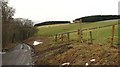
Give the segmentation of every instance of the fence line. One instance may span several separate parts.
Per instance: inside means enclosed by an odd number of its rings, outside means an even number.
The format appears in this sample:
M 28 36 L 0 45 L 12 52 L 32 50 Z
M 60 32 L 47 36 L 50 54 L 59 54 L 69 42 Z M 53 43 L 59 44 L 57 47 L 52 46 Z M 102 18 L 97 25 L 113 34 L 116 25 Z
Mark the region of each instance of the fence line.
M 79 29 L 74 31 L 61 33 L 55 35 L 55 40 L 57 43 L 59 39 L 60 39 L 62 40 L 59 40 L 63 42 L 64 40 L 64 36 L 67 36 L 67 40 L 69 43 L 70 39 L 70 34 L 73 33 L 77 32 L 78 40 L 80 43 L 83 43 L 83 31 L 85 31 L 90 30 L 89 33 L 90 39 L 90 43 L 88 44 L 93 44 L 93 37 L 92 39 L 93 35 L 92 37 L 92 31 L 91 30 L 93 30 L 101 28 L 108 27 L 112 26 L 112 30 L 111 43 L 112 46 L 114 39 L 115 28 L 115 25 L 118 25 L 116 24 L 112 25 L 109 25 L 97 27 L 86 29 Z M 59 38 L 59 37 L 60 37 L 60 38 Z
M 109 27 L 113 25 L 108 25 L 104 26 L 97 27 L 86 29 L 82 29 L 82 31 L 91 30 L 97 29 L 100 28 Z M 61 33 L 58 33 L 58 35 L 69 33 L 79 32 L 76 30 L 73 31 Z M 116 25 L 118 24 L 113 24 Z

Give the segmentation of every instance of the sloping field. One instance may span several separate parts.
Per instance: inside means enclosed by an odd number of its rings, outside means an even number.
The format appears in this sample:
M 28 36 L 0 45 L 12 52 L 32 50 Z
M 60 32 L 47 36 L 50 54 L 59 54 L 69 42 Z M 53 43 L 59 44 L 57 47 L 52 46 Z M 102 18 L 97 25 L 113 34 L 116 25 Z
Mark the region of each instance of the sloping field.
M 88 28 L 92 28 L 102 26 L 110 25 L 118 23 L 118 21 L 114 21 L 106 22 L 102 21 L 104 22 L 100 21 L 102 22 L 95 22 L 91 23 L 93 22 L 89 23 L 85 23 L 79 24 L 80 23 L 69 24 L 65 25 L 67 24 L 63 25 L 53 26 L 54 27 L 50 26 L 50 28 L 48 24 L 48 27 L 38 27 L 38 31 L 36 35 L 47 36 L 54 35 L 58 33 L 60 33 L 72 31 L 76 30 L 80 28 L 84 28 L 82 29 Z M 49 33 L 48 34 L 48 32 L 49 32 Z
M 119 22 L 117 21 L 107 21 L 109 22 L 105 21 L 99 21 L 101 22 L 82 23 L 81 24 L 79 23 L 70 24 L 58 26 L 48 27 L 43 27 L 45 28 L 41 27 L 43 28 L 38 27 L 38 33 L 35 35 L 42 36 L 54 36 L 54 35 L 59 33 L 68 32 L 76 30 L 80 29 L 78 28 L 86 29 L 98 27 L 110 25 L 116 24 Z M 106 44 L 111 41 L 110 40 L 110 39 L 112 35 L 112 26 L 108 26 L 110 27 L 97 28 L 99 29 L 92 30 L 92 35 L 94 44 L 95 43 L 101 43 Z M 85 30 L 87 31 L 83 31 L 83 40 L 86 42 L 90 40 L 90 36 L 89 31 L 91 30 Z M 116 45 L 118 38 L 118 25 L 115 25 L 115 32 L 114 39 Z M 77 33 L 71 33 L 70 36 L 70 40 L 75 41 L 79 38 L 78 37 Z
M 25 41 L 29 43 L 32 45 L 34 40 L 40 40 L 44 43 L 36 46 L 34 46 L 34 48 L 36 53 L 35 58 L 36 62 L 34 63 L 40 65 L 60 65 L 64 63 L 69 62 L 71 66 L 72 65 L 85 65 L 87 62 L 90 65 L 114 65 L 118 64 L 118 58 L 119 60 L 118 52 L 119 46 L 117 45 L 115 45 L 117 41 L 114 41 L 114 45 L 112 46 L 110 46 L 109 41 L 111 40 L 109 40 L 111 36 L 112 27 L 106 27 L 93 30 L 92 29 L 93 39 L 94 44 L 86 44 L 84 43 L 82 44 L 76 41 L 77 39 L 77 35 L 76 33 L 72 33 L 70 36 L 72 41 L 68 43 L 69 42 L 52 42 L 53 39 L 49 38 L 48 36 L 54 35 L 58 33 L 67 32 L 76 30 L 80 28 L 80 26 L 85 29 L 88 28 L 92 28 L 96 27 L 110 25 L 115 24 L 118 22 L 116 21 L 104 22 L 100 21 L 102 22 L 86 23 L 82 23 L 82 25 L 78 24 L 80 23 L 64 25 L 59 26 L 47 27 L 38 27 L 38 31 L 39 30 L 35 37 L 29 38 L 29 39 Z M 89 39 L 89 30 L 85 31 L 83 33 L 84 38 L 83 36 L 84 41 L 90 40 Z M 116 24 L 115 29 L 115 34 L 114 38 L 117 40 L 118 36 L 118 29 L 117 31 L 118 26 Z M 92 59 L 96 59 L 95 60 L 94 62 L 89 61 Z
M 35 62 L 35 64 L 40 65 L 61 65 L 61 64 L 69 62 L 71 66 L 72 65 L 85 65 L 87 63 L 90 65 L 117 65 L 119 60 L 119 57 L 118 52 L 119 46 L 116 45 L 112 46 L 108 45 L 110 44 L 106 45 L 98 44 L 90 45 L 86 44 L 82 44 L 78 42 L 73 42 L 71 43 L 65 43 L 57 44 L 59 43 L 50 44 L 44 43 L 40 45 L 34 46 L 35 51 L 36 55 L 34 56 Z M 32 41 L 28 41 L 32 44 L 35 39 L 47 39 L 45 38 L 35 37 L 37 38 L 29 39 Z M 94 62 L 90 62 L 91 59 L 95 59 L 95 61 Z M 44 40 L 44 42 L 47 42 L 47 40 Z M 48 40 L 49 42 L 49 39 Z

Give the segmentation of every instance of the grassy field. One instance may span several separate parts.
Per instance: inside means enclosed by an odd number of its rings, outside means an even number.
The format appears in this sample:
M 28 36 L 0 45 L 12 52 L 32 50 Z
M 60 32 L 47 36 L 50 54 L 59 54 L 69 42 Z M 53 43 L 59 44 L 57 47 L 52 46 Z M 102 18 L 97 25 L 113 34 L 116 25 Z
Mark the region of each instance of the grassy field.
M 110 46 L 109 43 L 110 39 L 109 38 L 111 37 L 112 27 L 106 27 L 93 30 L 92 29 L 93 39 L 93 43 L 95 44 L 89 45 L 85 43 L 80 44 L 82 43 L 77 42 L 77 33 L 71 33 L 70 35 L 70 39 L 71 41 L 69 43 L 65 41 L 66 42 L 52 42 L 52 40 L 50 36 L 54 37 L 53 36 L 58 33 L 67 32 L 76 30 L 80 28 L 80 26 L 85 29 L 92 28 L 96 27 L 110 25 L 115 24 L 118 22 L 116 21 L 111 21 L 107 22 L 101 21 L 102 22 L 86 23 L 82 23 L 82 25 L 81 25 L 78 23 L 73 24 L 57 25 L 51 25 L 43 27 L 37 27 L 38 31 L 36 34 L 36 36 L 28 39 L 29 40 L 26 40 L 27 43 L 32 45 L 34 41 L 35 41 L 39 40 L 43 42 L 43 44 L 40 44 L 36 46 L 34 46 L 35 51 L 37 57 L 38 56 L 35 60 L 36 60 L 36 64 L 41 65 L 39 64 L 50 65 L 61 65 L 62 63 L 69 62 L 71 66 L 72 65 L 85 65 L 86 61 L 87 62 L 91 65 L 110 65 L 110 64 L 114 65 L 118 64 L 116 59 L 118 59 L 118 50 L 117 46 L 119 45 Z M 83 32 L 83 40 L 86 41 L 88 40 L 89 42 L 89 30 Z M 118 36 L 118 27 L 116 24 L 115 29 L 115 36 L 114 44 L 116 44 Z M 90 60 L 94 58 L 95 60 L 96 58 L 95 62 L 91 63 Z M 109 45 L 104 45 L 107 44 Z
M 68 32 L 76 30 L 80 29 L 78 28 L 87 29 L 97 27 L 103 26 L 110 25 L 118 23 L 118 21 L 101 21 L 99 22 L 84 23 L 80 23 L 82 24 L 78 23 L 71 24 L 59 25 L 54 26 L 56 25 L 51 25 L 50 27 L 50 25 L 43 27 L 37 27 L 38 31 L 36 35 L 41 36 L 54 36 L 54 35 L 59 33 Z M 112 33 L 112 26 L 108 27 L 100 28 L 93 30 L 92 31 L 93 42 L 95 43 L 102 43 L 106 44 L 106 43 L 110 42 L 110 38 Z M 83 33 L 83 38 L 86 42 L 89 41 L 90 36 L 89 35 L 89 30 L 85 31 Z M 77 37 L 77 33 L 71 33 L 70 35 L 70 39 L 73 41 L 77 40 L 78 38 Z M 117 42 L 118 34 L 118 27 L 116 24 L 115 29 L 115 37 L 114 35 L 115 39 L 115 44 Z
M 92 29 L 92 33 L 93 43 L 96 44 L 96 43 L 99 44 L 97 43 L 105 44 L 110 43 L 111 39 L 110 39 L 112 35 L 112 26 L 109 27 L 101 28 L 93 30 Z M 83 31 L 83 40 L 86 42 L 90 42 L 90 34 L 88 29 L 87 31 Z M 118 28 L 117 30 L 118 26 L 116 24 L 115 30 L 114 41 L 115 45 L 118 41 L 117 42 L 118 38 Z M 71 40 L 77 40 L 77 33 L 72 33 L 71 36 Z
M 53 26 L 48 25 L 47 27 L 37 27 L 38 31 L 36 35 L 45 36 L 54 35 L 58 33 L 67 32 L 71 31 L 76 30 L 82 27 L 83 29 L 88 28 L 92 28 L 100 26 L 110 25 L 115 24 L 118 22 L 116 21 L 111 21 L 109 22 L 95 22 L 91 23 L 93 22 L 89 23 L 85 23 L 79 24 L 80 23 L 69 24 L 65 25 L 67 24 L 63 25 Z M 48 34 L 48 32 L 49 32 L 49 33 Z

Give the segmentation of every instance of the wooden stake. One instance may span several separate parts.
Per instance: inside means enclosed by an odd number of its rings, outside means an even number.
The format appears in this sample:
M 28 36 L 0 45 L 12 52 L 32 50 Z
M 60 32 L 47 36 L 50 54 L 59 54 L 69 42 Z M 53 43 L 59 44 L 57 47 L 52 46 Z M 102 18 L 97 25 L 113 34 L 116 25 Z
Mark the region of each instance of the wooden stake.
M 70 40 L 70 33 L 68 31 L 67 35 L 68 43 Z
M 112 36 L 111 41 L 111 45 L 113 45 L 114 37 L 115 29 L 115 25 L 113 25 L 112 28 Z
M 81 43 L 83 43 L 83 31 L 80 30 L 81 39 Z
M 92 31 L 90 31 L 90 36 L 91 44 L 93 44 L 92 35 Z
M 80 31 L 80 29 L 78 29 L 78 34 L 77 32 L 78 36 L 78 41 L 81 42 Z

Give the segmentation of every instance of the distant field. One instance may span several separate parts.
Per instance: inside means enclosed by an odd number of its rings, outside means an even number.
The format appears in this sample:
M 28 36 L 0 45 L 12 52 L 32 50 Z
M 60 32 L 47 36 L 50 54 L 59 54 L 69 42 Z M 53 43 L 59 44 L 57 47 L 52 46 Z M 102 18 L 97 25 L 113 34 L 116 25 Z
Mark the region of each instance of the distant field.
M 49 27 L 53 27 L 65 25 L 68 25 L 70 23 L 66 24 L 56 24 L 48 25 L 40 26 L 37 28 L 41 28 L 44 27 L 42 28 Z
M 56 35 L 54 34 L 60 33 L 67 32 L 79 29 L 81 26 L 83 29 L 88 28 L 94 28 L 95 27 L 109 25 L 115 24 L 119 21 L 116 21 L 104 22 L 105 21 L 101 22 L 103 21 L 99 22 L 87 23 L 78 24 L 80 23 L 69 24 L 65 24 L 54 26 L 56 25 L 50 26 L 48 24 L 47 28 L 45 25 L 45 27 L 41 26 L 43 27 L 37 27 L 38 31 L 36 34 L 36 35 L 45 36 Z

